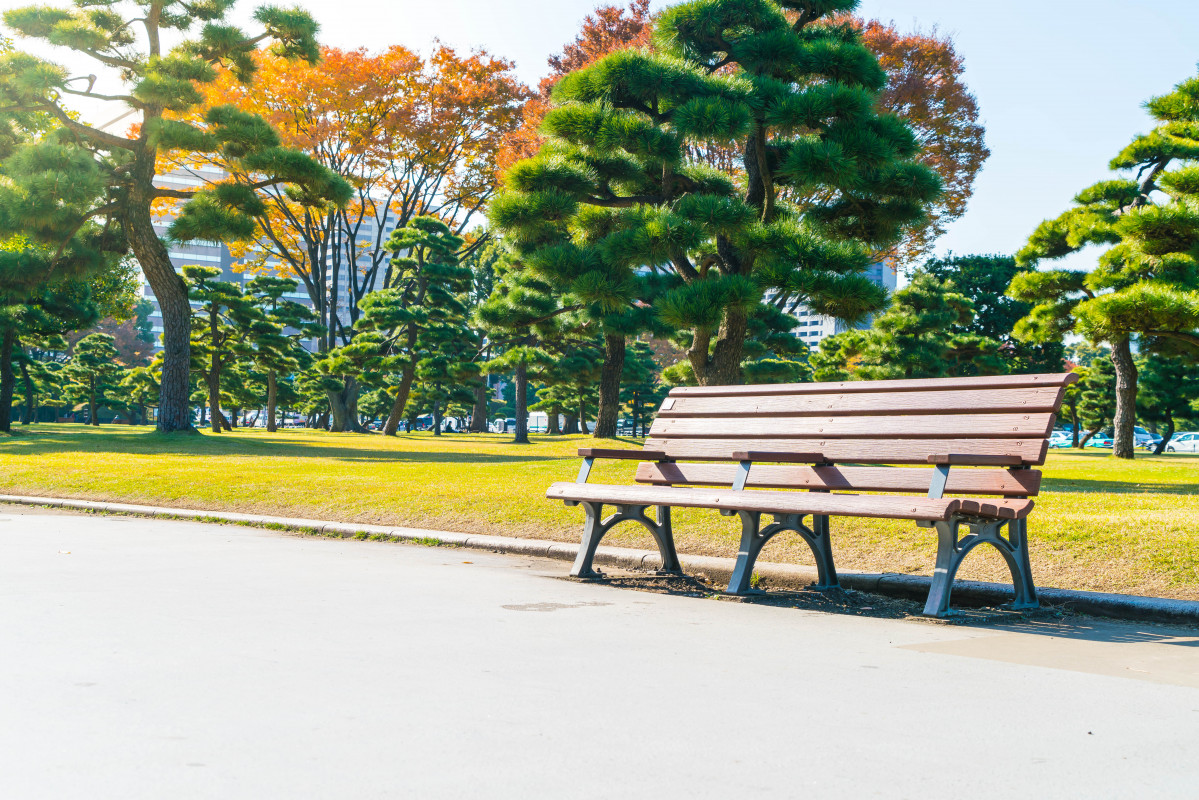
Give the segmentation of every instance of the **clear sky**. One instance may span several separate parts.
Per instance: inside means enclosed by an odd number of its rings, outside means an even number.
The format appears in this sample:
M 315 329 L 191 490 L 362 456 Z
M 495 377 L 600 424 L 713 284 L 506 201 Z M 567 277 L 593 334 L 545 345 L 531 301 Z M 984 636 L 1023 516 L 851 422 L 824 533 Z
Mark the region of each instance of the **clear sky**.
M 1149 127 L 1141 103 L 1195 73 L 1199 55 L 1199 0 L 890 0 L 862 0 L 862 15 L 894 22 L 903 30 L 935 28 L 951 36 L 966 65 L 966 82 L 978 97 L 992 155 L 977 181 L 969 210 L 939 242 L 939 252 L 1014 252 L 1042 219 L 1063 211 L 1076 191 L 1105 176 L 1107 162 L 1137 132 Z M 437 39 L 457 48 L 482 48 L 515 61 L 520 77 L 533 84 L 546 72 L 545 58 L 574 37 L 584 16 L 599 3 L 593 0 L 290 0 L 308 8 L 322 25 L 322 41 L 337 47 L 379 49 L 396 42 L 426 52 Z M 255 3 L 241 0 L 238 16 L 248 17 Z M 12 0 L 0 0 L 0 8 L 26 4 Z M 655 10 L 669 4 L 653 0 Z

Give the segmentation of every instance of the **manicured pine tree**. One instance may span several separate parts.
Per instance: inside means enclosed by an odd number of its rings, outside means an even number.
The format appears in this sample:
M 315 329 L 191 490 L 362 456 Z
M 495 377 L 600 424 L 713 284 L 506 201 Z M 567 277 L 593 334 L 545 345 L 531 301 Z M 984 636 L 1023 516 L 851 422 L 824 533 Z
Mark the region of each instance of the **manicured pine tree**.
M 661 381 L 661 369 L 649 344 L 643 341 L 633 341 L 628 347 L 622 375 L 622 386 L 621 399 L 630 416 L 633 436 L 645 435 L 652 414 L 666 396 L 670 388 Z
M 291 278 L 272 276 L 259 276 L 247 283 L 245 289 L 248 299 L 258 308 L 260 315 L 250 321 L 247 339 L 250 348 L 246 356 L 265 376 L 267 391 L 266 403 L 267 415 L 266 428 L 268 432 L 276 432 L 280 377 L 295 374 L 307 368 L 314 359 L 303 345 L 304 341 L 320 335 L 324 331 L 316 322 L 316 315 L 308 307 L 283 297 L 296 291 L 299 282 Z
M 1117 378 L 1114 358 L 1110 360 L 1096 360 L 1087 370 L 1086 376 L 1079 382 L 1078 399 L 1079 420 L 1087 432 L 1076 446 L 1084 448 L 1093 436 L 1112 424 L 1116 414 L 1117 398 L 1116 390 Z
M 182 268 L 183 277 L 189 282 L 189 296 L 194 304 L 192 345 L 207 387 L 207 395 L 212 433 L 232 429 L 232 424 L 221 411 L 222 372 L 245 355 L 244 345 L 250 334 L 251 326 L 263 321 L 262 313 L 235 283 L 219 280 L 221 269 L 214 267 L 189 265 Z
M 113 410 L 125 408 L 120 386 L 124 371 L 117 360 L 118 352 L 113 343 L 113 336 L 97 333 L 85 337 L 76 344 L 63 374 L 66 381 L 66 393 L 77 402 L 81 400 L 88 402 L 89 423 L 94 426 L 100 426 L 98 411 L 101 406 Z
M 950 376 L 1000 374 L 1008 371 L 998 341 L 970 333 L 952 333 L 952 327 L 968 328 L 974 313 L 973 303 L 928 273 L 916 272 L 908 286 L 894 293 L 891 306 L 875 319 L 870 329 L 846 331 L 824 339 L 810 358 L 816 381 L 933 378 Z
M 1154 425 L 1164 425 L 1165 429 L 1161 440 L 1155 448 L 1154 455 L 1160 455 L 1175 433 L 1177 419 L 1192 416 L 1192 404 L 1199 396 L 1199 380 L 1196 376 L 1196 360 L 1163 354 L 1151 354 L 1139 360 L 1137 365 L 1138 377 L 1137 410 L 1142 421 Z
M 952 254 L 943 258 L 932 258 L 925 261 L 919 269 L 946 283 L 952 283 L 956 291 L 973 302 L 975 314 L 967 325 L 952 325 L 950 329 L 953 333 L 978 335 L 1001 342 L 1001 347 L 1012 374 L 1060 372 L 1064 369 L 1065 347 L 1060 339 L 1033 343 L 1016 337 L 1013 332 L 1019 320 L 1031 312 L 1033 306 L 1007 295 L 1008 288 L 1015 276 L 1030 271 L 1032 267 L 1018 265 L 1014 257 L 1002 255 L 974 255 L 956 256 Z
M 121 390 L 131 408 L 137 410 L 138 424 L 145 424 L 148 419 L 147 408 L 158 406 L 160 389 L 161 359 L 156 363 L 146 366 L 135 367 L 128 370 L 121 382 Z
M 681 285 L 654 301 L 655 312 L 668 324 L 691 332 L 688 360 L 701 385 L 740 383 L 750 318 L 766 289 L 780 291 L 820 313 L 856 320 L 884 306 L 886 294 L 863 274 L 877 251 L 896 243 L 905 226 L 924 219 L 924 205 L 941 191 L 936 174 L 912 160 L 919 148 L 911 130 L 895 116 L 875 112 L 875 101 L 886 76 L 851 25 L 825 24 L 830 15 L 855 8 L 855 1 L 696 0 L 666 9 L 657 20 L 650 49 L 620 51 L 563 78 L 553 92 L 554 105 L 542 127 L 548 138 L 536 157 L 516 164 L 506 175 L 506 190 L 491 203 L 492 222 L 506 234 L 524 266 L 578 300 L 616 310 L 638 301 L 636 276 L 645 270 L 671 272 Z M 688 148 L 732 145 L 741 155 L 741 163 L 727 173 L 687 159 Z M 801 209 L 784 199 L 789 192 L 819 198 Z
M 1077 332 L 1093 343 L 1108 342 L 1116 376 L 1116 408 L 1114 414 L 1114 456 L 1133 459 L 1137 374 L 1133 353 L 1133 339 L 1167 339 L 1192 352 L 1199 352 L 1199 154 L 1199 77 L 1183 81 L 1170 93 L 1147 101 L 1146 108 L 1156 123 L 1152 131 L 1137 136 L 1108 164 L 1111 169 L 1131 175 L 1098 182 L 1075 195 L 1073 208 L 1039 226 L 1015 258 L 1020 265 L 1033 266 L 1071 254 L 1093 245 L 1106 247 L 1093 271 L 1055 269 L 1018 275 L 1010 287 L 1011 296 L 1035 306 L 1016 328 L 1016 334 L 1032 341 L 1054 341 L 1067 332 Z
M 294 197 L 318 209 L 347 202 L 352 190 L 346 182 L 304 154 L 281 147 L 276 132 L 260 117 L 225 105 L 203 109 L 199 125 L 180 120 L 203 106 L 198 86 L 216 81 L 216 66 L 228 67 L 239 80 L 250 82 L 256 67 L 252 54 L 263 41 L 272 41 L 275 55 L 315 62 L 319 54 L 315 40 L 316 24 L 305 11 L 264 5 L 253 14 L 263 32 L 248 34 L 227 20 L 235 0 L 142 0 L 127 10 L 119 0 L 76 0 L 66 7 L 33 6 L 5 11 L 4 23 L 19 35 L 68 49 L 78 58 L 91 60 L 97 75 L 71 77 L 67 68 L 27 52 L 13 51 L 0 55 L 0 118 L 40 113 L 52 117 L 56 129 L 42 141 L 24 146 L 29 160 L 10 185 L 0 188 L 0 233 L 25 232 L 33 242 L 58 250 L 88 219 L 100 222 L 104 248 L 123 253 L 131 248 L 155 294 L 162 315 L 164 357 L 157 429 L 165 432 L 190 429 L 190 311 L 187 287 L 172 265 L 166 242 L 153 228 L 161 219 L 159 201 L 170 198 L 184 204 L 168 230 L 171 241 L 248 239 L 254 235 L 254 216 L 264 209 L 256 193 L 265 187 L 289 185 Z M 232 172 L 227 180 L 194 190 L 164 188 L 154 184 L 163 157 L 219 154 Z M 132 108 L 141 120 L 136 130 L 127 136 L 87 125 L 64 103 L 72 97 L 106 107 L 114 118 Z M 7 205 L 2 195 L 17 193 L 24 202 Z M 186 36 L 200 22 L 198 35 Z M 125 91 L 99 88 L 124 85 Z

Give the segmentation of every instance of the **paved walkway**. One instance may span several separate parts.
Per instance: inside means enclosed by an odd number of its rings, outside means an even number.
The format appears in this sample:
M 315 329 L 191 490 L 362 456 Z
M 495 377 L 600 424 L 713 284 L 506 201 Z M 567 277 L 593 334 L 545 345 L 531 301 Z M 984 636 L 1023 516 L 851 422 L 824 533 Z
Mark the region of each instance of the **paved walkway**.
M 1199 771 L 1199 637 L 1195 632 L 1107 623 L 1068 627 L 1039 623 L 1018 630 L 868 619 L 640 592 L 559 580 L 563 564 L 449 549 L 292 537 L 254 529 L 115 517 L 70 516 L 0 506 L 0 798 L 460 798 L 763 797 L 1009 797 L 1017 790 L 1055 798 L 1194 797 Z

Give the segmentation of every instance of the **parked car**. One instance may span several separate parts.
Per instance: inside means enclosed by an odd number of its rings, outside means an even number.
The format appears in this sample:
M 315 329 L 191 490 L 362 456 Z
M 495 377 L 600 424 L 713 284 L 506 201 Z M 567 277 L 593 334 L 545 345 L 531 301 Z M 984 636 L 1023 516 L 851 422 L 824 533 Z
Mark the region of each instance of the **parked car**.
M 1165 450 L 1167 452 L 1181 452 L 1192 453 L 1199 452 L 1199 432 L 1183 432 L 1181 433 L 1176 433 L 1167 444 Z
M 1072 446 L 1073 442 L 1072 432 L 1061 430 L 1054 430 L 1049 438 L 1048 443 L 1049 448 L 1067 448 Z
M 1162 437 L 1156 434 L 1152 433 L 1140 426 L 1134 426 L 1134 446 L 1149 449 L 1155 448 L 1160 441 Z
M 1110 448 L 1114 447 L 1114 440 L 1109 436 L 1102 433 L 1096 433 L 1088 442 L 1086 446 L 1088 447 L 1103 448 Z

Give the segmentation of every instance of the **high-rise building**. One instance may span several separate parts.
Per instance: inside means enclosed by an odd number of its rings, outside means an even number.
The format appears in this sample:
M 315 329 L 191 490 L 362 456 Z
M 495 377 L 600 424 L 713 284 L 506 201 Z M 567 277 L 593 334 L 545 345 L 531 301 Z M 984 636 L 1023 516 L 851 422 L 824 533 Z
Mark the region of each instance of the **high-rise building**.
M 855 327 L 861 329 L 869 328 L 873 319 L 869 317 L 854 326 L 836 318 L 812 313 L 807 307 L 801 305 L 792 313 L 799 320 L 794 332 L 812 349 L 816 349 L 822 340 L 832 335 Z M 875 283 L 892 292 L 897 288 L 897 270 L 893 260 L 887 259 L 870 266 L 865 274 Z

